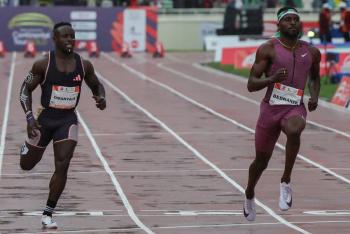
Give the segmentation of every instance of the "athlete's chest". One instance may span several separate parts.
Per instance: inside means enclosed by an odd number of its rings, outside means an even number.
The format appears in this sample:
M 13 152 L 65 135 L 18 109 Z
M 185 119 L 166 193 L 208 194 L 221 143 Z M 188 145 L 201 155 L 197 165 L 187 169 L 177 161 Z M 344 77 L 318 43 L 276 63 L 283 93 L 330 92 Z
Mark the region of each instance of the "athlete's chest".
M 76 70 L 77 64 L 76 60 L 74 58 L 72 59 L 65 60 L 56 58 L 55 64 L 56 68 L 59 72 L 64 74 L 67 75 L 70 73 L 72 73 Z
M 277 53 L 275 53 L 275 57 L 273 61 L 273 65 L 278 68 L 282 67 L 289 68 L 288 70 L 293 69 L 295 69 L 295 72 L 307 73 L 309 70 L 311 66 L 312 62 L 312 58 L 311 54 L 309 50 L 300 48 L 293 51 L 286 50 L 282 49 Z

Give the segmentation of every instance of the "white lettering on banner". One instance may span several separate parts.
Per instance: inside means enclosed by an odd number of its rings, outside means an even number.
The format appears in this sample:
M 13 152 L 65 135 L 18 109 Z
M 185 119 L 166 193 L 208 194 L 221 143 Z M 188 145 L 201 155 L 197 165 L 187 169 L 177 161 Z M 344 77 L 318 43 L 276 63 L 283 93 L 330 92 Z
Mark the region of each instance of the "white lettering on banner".
M 58 109 L 71 109 L 75 107 L 77 102 L 78 96 L 80 92 L 80 87 L 78 86 L 73 87 L 57 86 L 52 86 L 52 92 L 49 105 L 50 107 Z
M 96 40 L 97 38 L 97 33 L 93 31 L 87 32 L 80 31 L 76 31 L 75 36 L 76 36 L 76 40 Z
M 274 86 L 269 102 L 270 105 L 300 105 L 303 94 L 303 90 L 298 89 L 288 86 L 284 85 L 280 83 L 275 83 Z
M 139 10 L 132 10 L 126 9 L 128 10 L 124 10 L 124 26 L 123 35 L 124 41 L 128 43 L 130 46 L 132 51 L 144 51 L 146 48 L 146 12 L 147 11 L 138 9 Z
M 95 31 L 97 29 L 97 25 L 96 21 L 71 21 L 72 26 L 74 29 L 75 30 L 80 30 L 91 31 Z
M 72 11 L 71 13 L 70 11 L 70 16 L 71 20 L 96 20 L 97 18 L 97 13 L 94 11 Z

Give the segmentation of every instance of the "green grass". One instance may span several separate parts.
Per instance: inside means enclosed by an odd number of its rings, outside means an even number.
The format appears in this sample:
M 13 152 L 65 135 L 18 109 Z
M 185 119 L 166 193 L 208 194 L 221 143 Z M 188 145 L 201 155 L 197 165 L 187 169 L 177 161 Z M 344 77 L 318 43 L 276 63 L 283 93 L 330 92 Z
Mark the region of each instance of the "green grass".
M 231 65 L 221 65 L 220 63 L 216 62 L 211 62 L 209 63 L 202 64 L 202 65 L 217 69 L 225 72 L 230 73 L 241 76 L 245 78 L 249 78 L 250 69 L 236 69 Z M 321 79 L 321 83 L 320 98 L 324 100 L 329 101 L 333 96 L 338 86 L 338 84 L 333 84 L 328 81 L 330 79 L 327 77 L 322 77 Z M 308 87 L 306 87 L 305 94 L 309 95 Z

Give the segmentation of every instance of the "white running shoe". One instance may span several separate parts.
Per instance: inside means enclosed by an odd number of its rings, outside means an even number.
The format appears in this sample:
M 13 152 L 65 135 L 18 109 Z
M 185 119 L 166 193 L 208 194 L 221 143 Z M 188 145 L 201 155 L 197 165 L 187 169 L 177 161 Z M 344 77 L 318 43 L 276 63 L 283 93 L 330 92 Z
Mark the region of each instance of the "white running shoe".
M 284 183 L 280 183 L 280 191 L 279 206 L 282 211 L 285 211 L 292 207 L 292 190 L 290 184 L 283 182 Z
M 255 204 L 255 200 L 254 198 L 250 199 L 245 198 L 243 209 L 243 213 L 245 217 L 248 221 L 254 221 L 256 216 Z
M 42 225 L 43 229 L 57 229 L 57 223 L 53 221 L 52 217 L 51 216 L 43 215 L 42 218 Z

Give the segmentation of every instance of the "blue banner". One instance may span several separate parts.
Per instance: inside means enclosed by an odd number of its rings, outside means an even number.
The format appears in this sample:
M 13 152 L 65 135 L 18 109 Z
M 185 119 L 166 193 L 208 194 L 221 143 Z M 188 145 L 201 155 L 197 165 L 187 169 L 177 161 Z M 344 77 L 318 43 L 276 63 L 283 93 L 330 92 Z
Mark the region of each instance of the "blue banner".
M 83 43 L 87 41 L 95 41 L 102 51 L 109 51 L 113 49 L 112 45 L 116 43 L 112 32 L 115 25 L 118 24 L 119 15 L 124 11 L 124 8 L 98 8 L 76 7 L 0 7 L 0 40 L 3 41 L 5 46 L 8 51 L 23 51 L 27 41 L 34 41 L 39 51 L 46 51 L 54 49 L 52 38 L 52 29 L 55 23 L 63 21 L 71 22 L 76 32 L 76 40 Z

